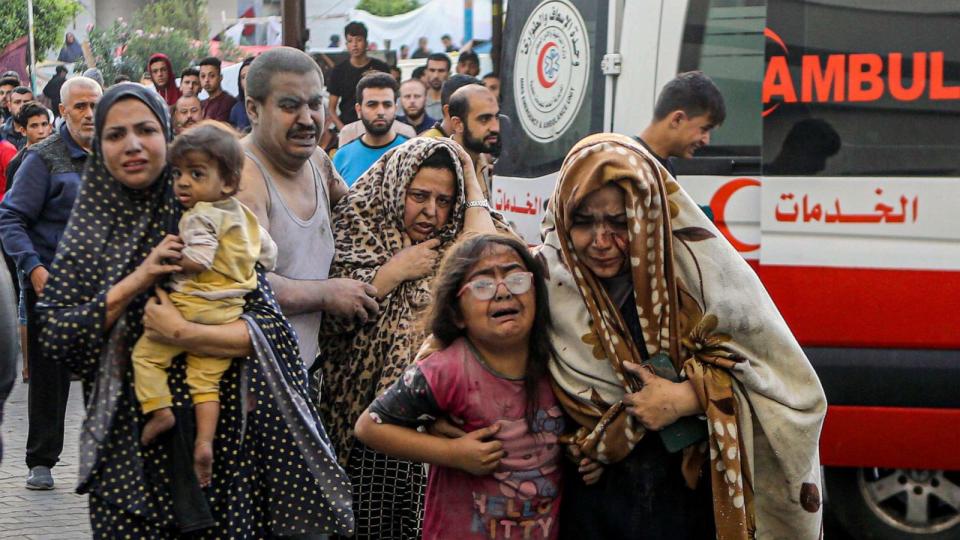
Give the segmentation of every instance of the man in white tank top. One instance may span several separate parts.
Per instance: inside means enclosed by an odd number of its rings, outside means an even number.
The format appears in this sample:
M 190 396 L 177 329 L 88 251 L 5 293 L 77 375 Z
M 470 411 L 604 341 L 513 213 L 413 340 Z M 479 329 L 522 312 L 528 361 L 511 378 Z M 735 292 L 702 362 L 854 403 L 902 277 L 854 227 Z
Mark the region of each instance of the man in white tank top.
M 247 155 L 238 198 L 252 210 L 277 243 L 278 257 L 276 271 L 267 275 L 282 310 L 297 332 L 302 358 L 308 368 L 313 364 L 318 350 L 318 332 L 323 312 L 343 317 L 356 317 L 364 322 L 379 311 L 374 297 L 377 291 L 372 285 L 351 279 L 326 279 L 335 252 L 330 215 L 333 205 L 348 192 L 346 185 L 318 144 L 324 125 L 322 74 L 317 64 L 302 51 L 282 46 L 263 53 L 252 63 L 247 78 L 246 107 L 253 131 L 241 141 Z

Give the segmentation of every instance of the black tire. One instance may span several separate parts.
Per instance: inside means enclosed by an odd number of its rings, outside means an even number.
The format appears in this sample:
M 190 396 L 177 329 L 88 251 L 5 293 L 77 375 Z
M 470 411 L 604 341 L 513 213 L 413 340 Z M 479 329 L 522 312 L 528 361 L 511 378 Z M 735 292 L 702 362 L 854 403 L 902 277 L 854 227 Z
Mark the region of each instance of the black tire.
M 842 527 L 852 538 L 870 540 L 960 540 L 960 509 L 953 507 L 958 501 L 945 502 L 937 496 L 960 489 L 960 473 L 948 471 L 925 471 L 898 469 L 858 468 L 827 468 L 825 472 L 827 507 Z

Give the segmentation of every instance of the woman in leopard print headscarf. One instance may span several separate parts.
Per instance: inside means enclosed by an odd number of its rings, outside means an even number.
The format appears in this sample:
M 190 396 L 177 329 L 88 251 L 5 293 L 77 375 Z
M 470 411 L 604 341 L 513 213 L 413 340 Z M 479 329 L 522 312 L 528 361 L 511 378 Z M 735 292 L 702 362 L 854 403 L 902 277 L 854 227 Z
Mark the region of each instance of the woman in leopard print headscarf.
M 335 447 L 352 480 L 357 521 L 356 538 L 395 539 L 419 539 L 425 477 L 422 464 L 395 459 L 369 449 L 353 438 L 353 426 L 363 410 L 411 364 L 426 334 L 414 324 L 420 313 L 431 301 L 430 287 L 442 254 L 463 234 L 495 232 L 496 226 L 486 205 L 470 159 L 463 149 L 448 139 L 416 138 L 386 153 L 355 183 L 350 192 L 334 209 L 336 253 L 329 277 L 351 278 L 375 285 L 381 313 L 362 327 L 357 321 L 325 317 L 320 333 L 322 384 L 320 407 Z

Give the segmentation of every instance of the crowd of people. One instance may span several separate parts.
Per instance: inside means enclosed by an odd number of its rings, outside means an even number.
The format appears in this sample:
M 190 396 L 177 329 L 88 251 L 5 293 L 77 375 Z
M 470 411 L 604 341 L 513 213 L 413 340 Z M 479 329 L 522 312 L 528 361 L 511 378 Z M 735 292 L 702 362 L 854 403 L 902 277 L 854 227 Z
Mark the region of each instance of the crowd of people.
M 0 162 L 10 156 L 0 214 L 0 241 L 18 280 L 22 348 L 29 379 L 28 489 L 53 489 L 71 375 L 82 380 L 86 410 L 80 437 L 79 493 L 88 493 L 91 524 L 96 538 L 176 538 L 189 533 L 199 537 L 416 539 L 475 538 L 816 538 L 822 530 L 817 442 L 827 404 L 815 373 L 756 276 L 679 184 L 670 157 L 690 157 L 725 119 L 724 100 L 710 78 L 698 72 L 682 73 L 662 90 L 650 126 L 635 137 L 596 133 L 575 144 L 564 161 L 542 226 L 543 244 L 531 250 L 489 204 L 492 174 L 502 145 L 498 78 L 478 76 L 476 57 L 462 54 L 455 70 L 445 53 L 429 53 L 422 73 L 399 82 L 386 64 L 367 56 L 366 28 L 353 22 L 344 31 L 349 58 L 325 79 L 316 61 L 301 51 L 279 46 L 242 62 L 236 97 L 223 90 L 220 60 L 208 57 L 178 74 L 162 52 L 148 59 L 149 86 L 123 80 L 108 87 L 86 76 L 57 81 L 58 119 L 12 76 L 0 79 L 3 123 Z M 11 384 L 0 380 L 0 405 Z

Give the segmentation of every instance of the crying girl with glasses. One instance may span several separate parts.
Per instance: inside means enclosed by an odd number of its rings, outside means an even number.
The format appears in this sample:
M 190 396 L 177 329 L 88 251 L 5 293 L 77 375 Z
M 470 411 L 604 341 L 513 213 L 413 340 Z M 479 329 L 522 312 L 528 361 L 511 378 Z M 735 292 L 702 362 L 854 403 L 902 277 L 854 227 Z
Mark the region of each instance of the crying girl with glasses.
M 430 463 L 422 538 L 473 538 L 479 523 L 485 536 L 501 537 L 513 530 L 524 530 L 527 538 L 556 539 L 561 493 L 561 445 L 557 442 L 565 427 L 564 415 L 552 392 L 547 367 L 551 352 L 548 336 L 550 320 L 543 269 L 523 243 L 511 237 L 489 234 L 469 237 L 451 249 L 437 274 L 433 305 L 425 320 L 437 349 L 407 369 L 403 376 L 371 404 L 356 424 L 356 436 L 367 446 L 400 458 Z M 462 435 L 451 439 L 421 430 L 441 418 L 459 419 Z M 587 472 L 599 471 L 599 465 L 590 462 Z

